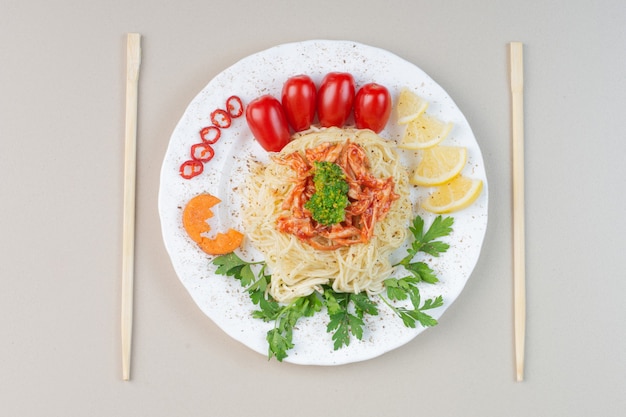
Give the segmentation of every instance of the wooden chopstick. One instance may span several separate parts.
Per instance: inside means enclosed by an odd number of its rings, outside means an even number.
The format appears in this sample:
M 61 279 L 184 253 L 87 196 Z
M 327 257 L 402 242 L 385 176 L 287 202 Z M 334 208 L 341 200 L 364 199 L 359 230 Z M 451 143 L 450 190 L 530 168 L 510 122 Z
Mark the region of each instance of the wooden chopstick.
M 523 69 L 523 44 L 519 42 L 511 42 L 510 47 L 512 117 L 513 190 L 513 246 L 514 312 L 515 356 L 516 368 L 516 381 L 523 381 L 524 377 L 526 310 L 525 278 L 525 220 L 524 181 L 524 109 L 523 88 L 524 84 Z
M 123 215 L 123 244 L 122 277 L 121 330 L 123 379 L 127 382 L 130 378 L 131 346 L 132 338 L 133 310 L 134 253 L 135 227 L 135 196 L 136 174 L 136 147 L 137 125 L 138 80 L 141 58 L 141 35 L 136 33 L 128 33 L 127 38 L 126 117 L 125 134 L 124 188 Z

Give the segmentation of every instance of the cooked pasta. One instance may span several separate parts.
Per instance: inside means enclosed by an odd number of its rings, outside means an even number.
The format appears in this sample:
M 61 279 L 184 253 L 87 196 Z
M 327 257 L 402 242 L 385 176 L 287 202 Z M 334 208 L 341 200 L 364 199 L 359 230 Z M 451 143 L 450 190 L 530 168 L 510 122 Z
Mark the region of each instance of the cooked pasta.
M 393 269 L 388 256 L 405 241 L 408 232 L 407 227 L 413 210 L 409 196 L 408 175 L 398 158 L 391 143 L 368 130 L 329 128 L 309 131 L 297 135 L 282 151 L 267 164 L 256 166 L 246 182 L 244 189 L 244 197 L 247 203 L 243 210 L 244 227 L 251 242 L 264 256 L 272 276 L 269 292 L 273 298 L 280 302 L 287 302 L 320 290 L 322 285 L 331 285 L 335 291 L 358 293 L 364 291 L 370 294 L 380 293 L 384 288 L 383 281 L 390 276 Z M 298 151 L 303 157 L 307 151 L 325 144 L 337 144 L 352 143 L 359 145 L 365 152 L 370 172 L 376 179 L 392 178 L 394 197 L 386 212 L 375 223 L 370 236 L 361 243 L 334 246 L 330 250 L 320 249 L 319 243 L 314 244 L 293 234 L 277 230 L 277 219 L 289 214 L 286 204 L 297 182 L 297 173 L 287 164 L 280 162 L 280 158 Z

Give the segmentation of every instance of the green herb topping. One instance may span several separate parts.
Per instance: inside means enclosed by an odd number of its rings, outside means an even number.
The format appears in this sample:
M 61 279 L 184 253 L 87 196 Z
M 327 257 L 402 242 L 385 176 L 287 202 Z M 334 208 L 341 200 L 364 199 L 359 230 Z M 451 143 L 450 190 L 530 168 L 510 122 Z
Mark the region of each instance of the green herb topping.
M 345 179 L 345 175 L 340 166 L 334 163 L 325 161 L 319 162 L 313 162 L 315 172 L 313 179 L 315 186 L 315 192 L 309 200 L 305 204 L 305 208 L 310 211 L 314 220 L 320 224 L 325 225 L 330 225 L 342 222 L 345 218 L 345 210 L 349 203 L 347 195 L 349 188 L 348 184 Z
M 426 312 L 443 305 L 443 298 L 440 296 L 422 301 L 418 285 L 433 284 L 439 281 L 434 271 L 423 261 L 413 261 L 420 252 L 436 257 L 448 250 L 450 245 L 437 239 L 447 236 L 452 232 L 453 218 L 436 217 L 428 230 L 424 231 L 424 220 L 417 215 L 410 228 L 413 238 L 411 246 L 407 251 L 407 255 L 394 267 L 405 270 L 410 275 L 398 278 L 385 279 L 386 293 L 370 297 L 365 293 L 338 293 L 328 285 L 323 285 L 321 293 L 315 292 L 305 297 L 300 297 L 285 305 L 277 302 L 268 293 L 268 286 L 271 281 L 271 275 L 266 272 L 266 262 L 247 262 L 234 253 L 218 256 L 213 261 L 217 274 L 235 277 L 248 292 L 251 300 L 260 309 L 253 312 L 253 317 L 268 322 L 274 322 L 274 326 L 267 334 L 266 339 L 268 343 L 268 359 L 275 357 L 279 362 L 286 358 L 290 349 L 294 347 L 292 339 L 298 320 L 303 317 L 310 317 L 326 308 L 328 316 L 327 332 L 331 333 L 335 351 L 349 345 L 352 336 L 362 341 L 365 324 L 363 319 L 365 315 L 375 316 L 380 314 L 376 300 L 382 300 L 402 321 L 406 327 L 415 328 L 418 324 L 424 327 L 437 325 L 437 320 Z M 411 304 L 412 308 L 407 307 L 407 302 Z

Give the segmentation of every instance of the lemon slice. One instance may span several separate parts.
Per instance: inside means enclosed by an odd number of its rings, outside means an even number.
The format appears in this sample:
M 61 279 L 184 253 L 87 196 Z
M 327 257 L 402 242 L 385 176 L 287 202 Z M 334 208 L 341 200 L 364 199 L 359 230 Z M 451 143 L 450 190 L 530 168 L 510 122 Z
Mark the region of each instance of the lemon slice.
M 409 181 L 414 185 L 429 186 L 433 186 L 443 184 L 450 180 L 461 172 L 466 163 L 467 157 L 467 150 L 465 147 L 451 146 L 442 146 L 438 145 L 422 150 L 422 158 Z
M 436 190 L 427 197 L 422 203 L 422 207 L 428 211 L 439 214 L 448 213 L 466 208 L 474 202 L 480 194 L 482 190 L 482 180 L 469 178 L 459 175 L 446 184 L 438 186 Z
M 396 108 L 399 124 L 406 124 L 413 120 L 414 120 L 424 113 L 428 106 L 428 102 L 424 100 L 411 90 L 405 88 L 400 91 Z
M 445 139 L 453 127 L 453 123 L 449 122 L 444 122 L 433 116 L 424 113 L 407 124 L 403 137 L 398 145 L 400 148 L 413 150 L 429 148 L 438 144 Z

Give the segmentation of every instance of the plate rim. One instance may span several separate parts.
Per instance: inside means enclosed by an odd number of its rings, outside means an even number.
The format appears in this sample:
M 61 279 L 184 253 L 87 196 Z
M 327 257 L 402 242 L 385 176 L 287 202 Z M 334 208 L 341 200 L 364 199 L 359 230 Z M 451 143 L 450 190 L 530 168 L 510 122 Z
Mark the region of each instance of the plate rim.
M 161 229 L 164 245 L 177 276 L 198 307 L 223 331 L 234 339 L 259 353 L 267 354 L 267 348 L 262 352 L 248 343 L 236 334 L 226 328 L 217 320 L 206 312 L 198 302 L 191 290 L 181 276 L 174 260 L 172 244 L 166 237 L 167 232 L 164 221 L 165 199 L 166 193 L 164 187 L 166 177 L 171 176 L 171 172 L 165 172 L 171 168 L 167 163 L 168 156 L 173 148 L 174 137 L 189 110 L 202 96 L 205 91 L 211 88 L 213 82 L 223 74 L 236 68 L 242 63 L 271 52 L 286 48 L 295 48 L 315 44 L 320 44 L 333 47 L 340 45 L 357 47 L 360 51 L 372 51 L 404 62 L 423 74 L 435 87 L 440 89 L 446 96 L 447 100 L 456 108 L 462 117 L 478 151 L 478 157 L 483 171 L 484 225 L 479 239 L 480 243 L 475 257 L 464 280 L 462 285 L 452 299 L 441 308 L 439 317 L 454 303 L 465 287 L 474 270 L 482 252 L 488 221 L 488 186 L 486 172 L 482 156 L 482 152 L 469 123 L 454 101 L 439 84 L 419 67 L 396 54 L 385 49 L 364 44 L 357 41 L 312 39 L 308 40 L 279 44 L 249 55 L 237 61 L 213 77 L 194 97 L 189 103 L 183 114 L 180 118 L 170 137 L 161 168 L 158 198 L 158 206 Z M 303 360 L 289 356 L 283 361 L 295 364 L 310 365 L 338 365 L 357 362 L 372 359 L 402 346 L 412 340 L 426 329 L 423 328 L 403 342 L 392 347 L 375 350 L 368 355 L 340 360 Z M 259 324 L 263 323 L 259 320 Z

